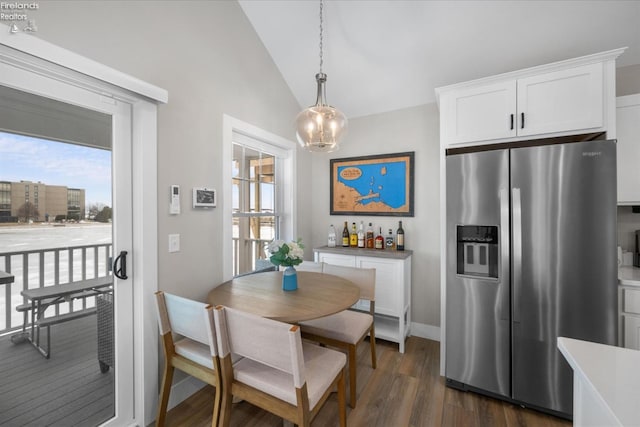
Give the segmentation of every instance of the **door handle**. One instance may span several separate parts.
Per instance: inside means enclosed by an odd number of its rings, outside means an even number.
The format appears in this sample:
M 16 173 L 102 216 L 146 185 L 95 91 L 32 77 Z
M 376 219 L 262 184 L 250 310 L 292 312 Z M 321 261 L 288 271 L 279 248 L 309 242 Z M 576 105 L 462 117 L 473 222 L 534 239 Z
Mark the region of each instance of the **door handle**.
M 521 114 L 521 129 L 524 129 L 525 125 L 525 114 L 523 111 Z
M 126 257 L 128 253 L 127 251 L 121 251 L 119 255 L 118 255 L 113 263 L 113 272 L 116 277 L 120 279 L 124 280 L 128 279 L 126 268 Z
M 509 267 L 509 253 L 510 249 L 509 240 L 509 193 L 507 188 L 502 188 L 499 190 L 500 212 L 499 243 L 500 252 L 498 285 L 499 283 L 498 298 L 499 319 L 507 321 L 509 318 L 510 307 L 509 294 L 509 286 L 510 280 Z
M 512 221 L 512 246 L 513 250 L 512 254 L 513 282 L 512 280 L 513 290 L 513 323 L 520 323 L 520 297 L 522 282 L 522 217 L 521 194 L 520 188 L 512 188 L 512 208 L 513 212 Z

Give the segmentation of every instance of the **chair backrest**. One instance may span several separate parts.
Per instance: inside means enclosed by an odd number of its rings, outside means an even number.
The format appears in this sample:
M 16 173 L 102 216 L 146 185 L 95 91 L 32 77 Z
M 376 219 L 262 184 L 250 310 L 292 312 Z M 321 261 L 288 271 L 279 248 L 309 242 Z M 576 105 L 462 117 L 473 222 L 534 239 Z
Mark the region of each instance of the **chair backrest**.
M 301 271 L 305 271 L 322 273 L 323 271 L 324 266 L 324 262 L 303 261 L 303 262 L 295 267 L 296 270 Z
M 213 316 L 213 309 L 211 305 L 195 301 L 160 291 L 156 293 L 156 305 L 160 332 L 163 336 L 168 332 L 172 332 L 209 346 L 211 351 L 211 356 L 217 356 L 217 341 Z
M 305 382 L 305 371 L 301 337 L 299 327 L 285 323 L 265 318 L 228 307 L 218 306 L 213 313 L 218 334 L 218 346 L 220 357 L 224 358 L 231 353 L 247 358 L 292 375 L 294 386 L 300 389 Z
M 334 275 L 344 278 L 354 283 L 360 288 L 360 298 L 366 300 L 371 301 L 375 301 L 375 274 L 376 270 L 373 268 L 358 268 L 354 267 L 325 264 L 323 269 L 323 273 Z

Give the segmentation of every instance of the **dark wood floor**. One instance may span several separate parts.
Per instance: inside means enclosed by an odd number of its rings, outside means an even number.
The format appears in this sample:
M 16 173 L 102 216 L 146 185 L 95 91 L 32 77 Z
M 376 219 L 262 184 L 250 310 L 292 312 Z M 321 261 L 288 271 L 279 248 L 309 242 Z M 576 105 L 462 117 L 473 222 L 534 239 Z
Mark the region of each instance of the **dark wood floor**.
M 29 343 L 13 344 L 8 336 L 0 337 L 0 425 L 9 427 L 18 426 L 97 426 L 114 415 L 114 377 L 113 368 L 103 375 L 100 371 L 97 356 L 96 315 L 84 318 L 52 326 L 52 353 L 50 359 L 45 359 Z
M 348 409 L 348 426 L 402 427 L 407 426 L 485 426 L 490 427 L 513 426 L 521 427 L 532 426 L 551 427 L 572 425 L 568 421 L 476 394 L 454 390 L 445 386 L 443 378 L 439 374 L 439 342 L 412 337 L 407 342 L 405 354 L 398 353 L 397 344 L 377 340 L 378 366 L 376 370 L 371 369 L 367 343 L 358 347 L 358 400 L 355 410 Z M 169 412 L 166 426 L 177 427 L 211 426 L 213 388 L 205 387 Z M 237 427 L 282 427 L 282 420 L 245 402 L 234 404 L 231 425 Z M 316 427 L 338 425 L 336 396 L 334 392 L 312 424 Z

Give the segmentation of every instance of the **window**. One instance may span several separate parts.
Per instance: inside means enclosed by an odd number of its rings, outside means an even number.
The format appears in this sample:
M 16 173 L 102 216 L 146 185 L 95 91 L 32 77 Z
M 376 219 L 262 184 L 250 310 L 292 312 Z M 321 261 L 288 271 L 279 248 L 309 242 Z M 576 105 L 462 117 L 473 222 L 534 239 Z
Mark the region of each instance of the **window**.
M 296 227 L 294 209 L 296 144 L 244 122 L 225 115 L 223 119 L 223 157 L 228 160 L 223 163 L 223 188 L 220 206 L 223 210 L 223 278 L 227 280 L 236 275 L 259 269 L 268 264 L 268 254 L 265 247 L 268 242 L 275 238 L 286 240 L 292 239 Z
M 258 269 L 268 265 L 268 255 L 265 249 L 266 244 L 278 236 L 279 213 L 276 207 L 276 191 L 279 177 L 275 176 L 277 157 L 234 142 L 233 146 L 232 187 L 233 202 L 232 206 L 233 230 L 233 274 L 237 275 Z

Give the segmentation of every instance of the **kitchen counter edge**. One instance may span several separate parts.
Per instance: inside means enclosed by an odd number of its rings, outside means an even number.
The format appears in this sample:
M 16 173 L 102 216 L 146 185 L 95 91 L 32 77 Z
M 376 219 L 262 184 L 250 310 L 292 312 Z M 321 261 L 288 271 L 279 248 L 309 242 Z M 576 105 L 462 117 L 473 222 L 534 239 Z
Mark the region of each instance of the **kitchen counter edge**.
M 413 251 L 409 250 L 400 251 L 387 249 L 381 250 L 344 247 L 334 247 L 322 246 L 314 248 L 314 252 L 332 253 L 337 254 L 355 256 L 361 256 L 394 259 L 405 259 L 411 256 Z
M 562 337 L 559 337 L 557 343 L 558 348 L 574 371 L 574 376 L 578 375 L 598 397 L 610 413 L 621 425 L 636 425 L 640 419 L 640 406 L 638 406 L 637 397 L 640 393 L 640 372 L 637 368 L 640 364 L 640 351 Z
M 640 287 L 640 268 L 632 266 L 622 266 L 618 268 L 618 274 L 619 284 L 623 286 L 633 286 Z

